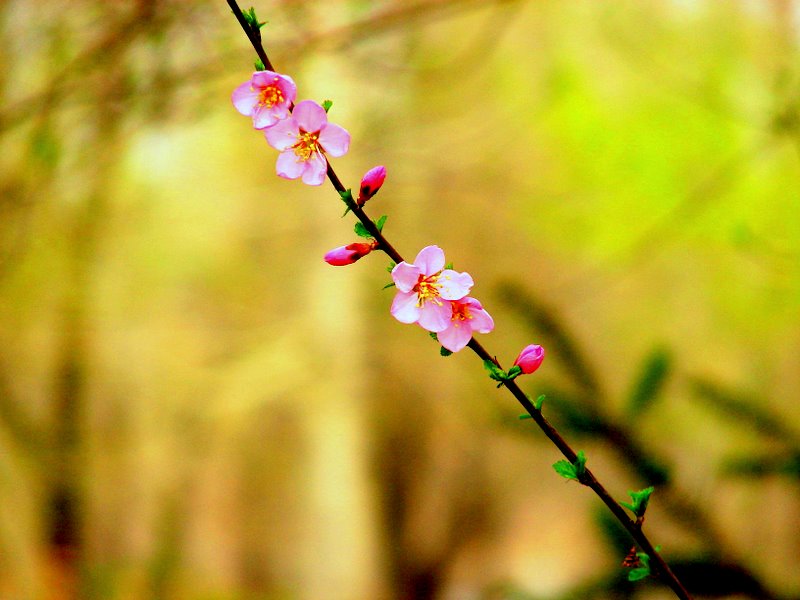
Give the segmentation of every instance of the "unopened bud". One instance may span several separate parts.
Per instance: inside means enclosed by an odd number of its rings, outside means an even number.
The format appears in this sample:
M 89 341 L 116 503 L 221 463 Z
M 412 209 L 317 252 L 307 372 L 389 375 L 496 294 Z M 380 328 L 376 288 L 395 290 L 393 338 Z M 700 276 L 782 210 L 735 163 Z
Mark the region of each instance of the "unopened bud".
M 543 361 L 545 352 L 543 346 L 532 344 L 524 348 L 514 362 L 514 365 L 519 366 L 523 374 L 530 374 L 536 371 Z
M 348 245 L 339 247 L 332 250 L 325 254 L 324 259 L 327 263 L 336 266 L 344 266 L 354 263 L 371 252 L 377 246 L 373 243 L 352 243 Z
M 386 168 L 383 166 L 378 166 L 369 170 L 363 177 L 360 186 L 357 202 L 358 206 L 362 206 L 368 200 L 377 193 L 383 184 L 386 177 Z

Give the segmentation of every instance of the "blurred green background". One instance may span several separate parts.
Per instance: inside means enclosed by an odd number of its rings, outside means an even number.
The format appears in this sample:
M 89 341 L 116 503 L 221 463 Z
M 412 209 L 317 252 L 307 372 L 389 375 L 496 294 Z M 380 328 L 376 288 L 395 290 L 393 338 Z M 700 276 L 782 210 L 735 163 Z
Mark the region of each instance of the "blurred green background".
M 335 192 L 275 177 L 275 152 L 230 103 L 230 92 L 251 74 L 254 54 L 224 1 L 5 1 L 0 11 L 0 599 L 395 600 L 672 597 L 650 581 L 628 586 L 620 563 L 630 547 L 590 491 L 558 479 L 550 465 L 561 458 L 503 390 L 496 390 L 469 350 L 444 360 L 424 332 L 391 319 L 386 258 L 377 253 L 348 268 L 331 268 L 321 260 L 328 249 L 357 240 Z M 334 100 L 330 119 L 351 131 L 354 144 L 334 166 L 348 187 L 373 165 L 386 164 L 389 178 L 367 212 L 390 215 L 385 232 L 409 261 L 423 245 L 440 244 L 450 261 L 476 278 L 474 294 L 495 317 L 497 329 L 480 341 L 507 366 L 526 343 L 545 344 L 549 355 L 539 373 L 519 381 L 531 395 L 549 394 L 544 408 L 615 496 L 655 484 L 646 529 L 690 589 L 702 597 L 800 597 L 800 259 L 800 5 L 790 0 L 555 2 L 512 0 L 265 0 L 256 6 L 271 59 L 298 82 L 299 99 Z

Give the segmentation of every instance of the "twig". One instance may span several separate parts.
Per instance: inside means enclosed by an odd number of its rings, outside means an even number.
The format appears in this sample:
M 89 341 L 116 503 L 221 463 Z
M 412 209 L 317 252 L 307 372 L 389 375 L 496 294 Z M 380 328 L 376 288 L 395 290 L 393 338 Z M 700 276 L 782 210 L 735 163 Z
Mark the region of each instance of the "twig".
M 592 489 L 629 533 L 639 546 L 652 560 L 653 571 L 683 600 L 691 600 L 691 596 L 681 583 L 641 529 L 641 522 L 635 522 L 629 518 L 623 507 L 616 501 L 588 468 L 583 470 L 579 478 L 580 483 Z M 505 382 L 505 386 L 545 434 L 556 446 L 570 463 L 575 463 L 578 458 L 577 454 L 513 380 Z M 247 21 L 235 0 L 226 0 L 252 45 L 259 58 L 267 69 L 275 71 L 263 47 L 258 26 L 253 26 Z M 360 207 L 352 205 L 351 210 L 378 243 L 378 247 L 393 260 L 398 263 L 404 260 L 400 254 L 386 239 L 375 224 Z M 490 361 L 502 369 L 498 360 L 492 355 L 473 337 L 468 345 L 482 361 Z M 338 194 L 347 190 L 328 161 L 327 177 Z

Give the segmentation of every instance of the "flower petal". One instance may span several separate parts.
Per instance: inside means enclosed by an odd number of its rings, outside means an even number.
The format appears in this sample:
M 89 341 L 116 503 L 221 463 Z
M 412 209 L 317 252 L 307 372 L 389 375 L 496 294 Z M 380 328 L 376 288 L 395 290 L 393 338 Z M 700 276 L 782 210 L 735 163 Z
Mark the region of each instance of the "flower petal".
M 340 157 L 347 153 L 351 138 L 350 134 L 343 128 L 334 124 L 329 123 L 320 131 L 319 141 L 325 151 L 333 157 Z
M 471 329 L 465 321 L 453 321 L 449 327 L 436 335 L 441 345 L 452 352 L 457 352 L 464 348 L 469 342 L 472 336 Z
M 390 312 L 399 322 L 410 324 L 418 321 L 420 314 L 420 310 L 417 304 L 417 298 L 416 294 L 399 291 L 393 300 Z
M 445 262 L 445 256 L 443 250 L 435 245 L 431 245 L 424 248 L 419 252 L 414 261 L 415 266 L 419 268 L 422 274 L 426 275 L 431 275 L 443 269 Z
M 418 321 L 419 325 L 425 329 L 432 332 L 440 332 L 448 328 L 451 324 L 452 310 L 449 302 L 441 302 L 429 301 L 424 303 L 420 309 L 420 313 Z
M 391 273 L 392 278 L 398 290 L 405 293 L 410 293 L 419 280 L 420 270 L 415 266 L 403 261 L 395 266 Z
M 299 133 L 296 121 L 290 117 L 277 123 L 264 131 L 265 138 L 272 147 L 280 151 L 286 150 L 296 143 Z
M 479 306 L 481 305 L 475 301 L 477 306 L 473 305 L 469 308 L 469 313 L 472 318 L 468 321 L 472 330 L 481 333 L 490 333 L 494 328 L 494 323 L 493 319 L 486 310 Z
M 277 106 L 273 107 L 268 107 L 264 105 L 257 105 L 254 110 L 253 115 L 253 125 L 255 129 L 264 129 L 273 125 L 279 121 L 281 112 L 288 114 L 288 110 L 281 111 L 281 108 Z
M 251 81 L 247 81 L 236 88 L 232 94 L 231 99 L 234 106 L 242 115 L 248 116 L 252 116 L 254 109 L 258 105 L 259 91 L 253 89 Z
M 472 278 L 467 272 L 461 273 L 448 269 L 442 272 L 438 280 L 441 285 L 440 290 L 441 297 L 448 300 L 458 300 L 464 298 L 470 291 L 474 283 Z
M 279 176 L 286 179 L 296 179 L 300 177 L 304 174 L 306 167 L 305 163 L 297 160 L 297 157 L 292 149 L 287 149 L 279 154 L 276 164 L 276 171 Z
M 327 123 L 327 115 L 324 109 L 318 104 L 311 100 L 304 100 L 295 106 L 292 114 L 299 127 L 304 131 L 309 132 L 316 132 L 321 130 Z
M 327 169 L 327 162 L 324 156 L 315 151 L 305 163 L 305 168 L 302 177 L 302 181 L 308 185 L 321 185 L 325 180 Z

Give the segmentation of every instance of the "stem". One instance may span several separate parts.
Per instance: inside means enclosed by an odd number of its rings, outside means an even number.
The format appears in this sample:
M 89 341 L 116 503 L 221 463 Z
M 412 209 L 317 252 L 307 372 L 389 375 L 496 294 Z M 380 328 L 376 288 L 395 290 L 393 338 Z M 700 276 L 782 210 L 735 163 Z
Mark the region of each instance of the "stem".
M 641 524 L 633 521 L 628 515 L 625 510 L 611 495 L 587 467 L 580 479 L 580 483 L 592 489 L 629 533 L 642 550 L 650 556 L 652 569 L 674 592 L 681 600 L 693 600 L 691 596 L 681 583 L 641 529 Z M 555 428 L 533 404 L 514 380 L 506 382 L 504 386 L 508 389 L 545 434 L 572 464 L 577 460 L 577 454 Z M 243 15 L 235 0 L 226 0 L 260 59 L 268 70 L 274 70 L 261 42 L 261 37 L 259 29 L 251 27 Z M 362 207 L 355 206 L 350 209 L 378 243 L 378 247 L 398 264 L 404 260 L 400 254 L 381 233 L 373 221 L 367 216 Z M 467 346 L 482 360 L 489 360 L 502 369 L 500 363 L 473 336 Z M 328 160 L 327 176 L 336 191 L 343 193 L 346 189 Z

